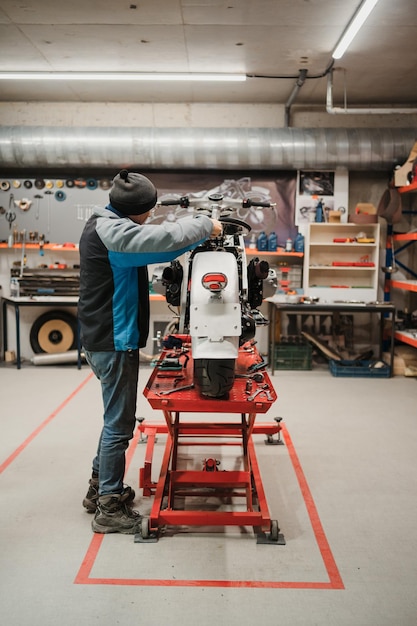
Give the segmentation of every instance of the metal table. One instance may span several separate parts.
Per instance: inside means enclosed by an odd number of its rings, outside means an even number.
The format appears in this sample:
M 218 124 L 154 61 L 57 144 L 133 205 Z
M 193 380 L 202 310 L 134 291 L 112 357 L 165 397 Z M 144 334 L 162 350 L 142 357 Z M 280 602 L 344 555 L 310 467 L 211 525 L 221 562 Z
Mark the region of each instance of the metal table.
M 20 307 L 49 307 L 53 308 L 60 307 L 77 307 L 79 298 L 76 296 L 44 296 L 22 297 L 10 297 L 2 297 L 3 336 L 3 348 L 5 353 L 8 347 L 8 334 L 7 311 L 7 307 L 14 308 L 15 318 L 16 344 L 16 361 L 17 369 L 21 369 L 20 325 Z M 77 350 L 78 354 L 77 365 L 78 369 L 81 369 L 81 349 L 78 328 L 77 324 Z
M 395 337 L 395 313 L 396 309 L 394 305 L 390 303 L 309 303 L 289 304 L 291 303 L 274 302 L 273 298 L 267 299 L 269 307 L 269 316 L 270 322 L 268 336 L 268 350 L 271 373 L 274 374 L 275 368 L 274 350 L 275 336 L 276 312 L 280 311 L 288 313 L 334 313 L 338 312 L 343 313 L 363 313 L 380 314 L 380 322 L 379 326 L 380 338 L 380 359 L 382 356 L 384 337 L 384 322 L 386 315 L 391 314 L 390 351 L 391 360 L 390 369 L 390 377 L 393 373 Z

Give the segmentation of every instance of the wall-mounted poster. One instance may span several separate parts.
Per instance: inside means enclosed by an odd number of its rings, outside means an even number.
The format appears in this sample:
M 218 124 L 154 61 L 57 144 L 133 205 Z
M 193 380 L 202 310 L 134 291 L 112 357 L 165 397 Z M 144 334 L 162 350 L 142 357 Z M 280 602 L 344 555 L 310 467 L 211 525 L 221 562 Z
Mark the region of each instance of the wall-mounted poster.
M 221 193 L 227 206 L 227 198 L 240 199 L 249 198 L 255 201 L 275 204 L 274 208 L 239 207 L 235 208 L 233 216 L 249 224 L 251 230 L 246 242 L 256 241 L 257 236 L 263 231 L 268 235 L 272 232 L 277 233 L 278 247 L 284 247 L 288 237 L 294 239 L 297 233 L 294 220 L 297 177 L 295 172 L 260 173 L 226 172 L 187 172 L 185 173 L 158 173 L 150 175 L 158 190 L 158 201 L 171 200 L 185 196 L 192 198 L 206 198 L 211 193 Z M 185 208 L 175 206 L 158 206 L 152 212 L 149 223 L 161 223 L 165 221 L 174 221 L 181 217 L 196 212 L 194 207 Z
M 295 222 L 303 231 L 302 227 L 310 222 L 326 222 L 330 220 L 343 222 L 347 222 L 348 190 L 348 174 L 347 170 L 338 170 L 334 171 L 299 171 L 297 179 L 296 209 L 295 214 Z

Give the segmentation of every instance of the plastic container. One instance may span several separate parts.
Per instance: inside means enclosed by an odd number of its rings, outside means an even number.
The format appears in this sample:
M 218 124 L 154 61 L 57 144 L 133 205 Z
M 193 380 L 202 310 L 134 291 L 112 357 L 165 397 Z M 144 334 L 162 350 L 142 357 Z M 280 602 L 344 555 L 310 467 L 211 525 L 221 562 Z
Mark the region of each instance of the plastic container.
M 259 235 L 257 239 L 257 250 L 260 251 L 267 251 L 268 249 L 268 239 L 266 234 L 263 230 Z
M 312 348 L 310 343 L 299 343 L 293 344 L 289 343 L 275 344 L 275 368 L 281 370 L 312 370 Z
M 10 296 L 13 297 L 19 297 L 20 293 L 20 287 L 19 282 L 17 278 L 11 278 L 10 283 Z
M 293 248 L 293 243 L 291 239 L 289 237 L 286 241 L 285 247 L 285 251 L 288 252 L 292 252 Z
M 294 251 L 299 253 L 303 253 L 304 251 L 304 236 L 300 233 L 298 233 L 294 241 Z
M 390 366 L 384 363 L 381 367 L 375 367 L 375 363 L 381 363 L 383 362 L 368 361 L 364 360 L 362 361 L 340 360 L 342 361 L 329 360 L 329 368 L 332 375 L 336 377 L 374 377 L 385 378 L 390 377 Z
M 315 222 L 320 223 L 324 222 L 324 216 L 323 201 L 321 200 L 319 200 L 316 207 L 315 220 Z
M 267 247 L 269 252 L 276 252 L 278 247 L 278 241 L 277 236 L 275 232 L 271 232 L 268 237 L 268 245 Z

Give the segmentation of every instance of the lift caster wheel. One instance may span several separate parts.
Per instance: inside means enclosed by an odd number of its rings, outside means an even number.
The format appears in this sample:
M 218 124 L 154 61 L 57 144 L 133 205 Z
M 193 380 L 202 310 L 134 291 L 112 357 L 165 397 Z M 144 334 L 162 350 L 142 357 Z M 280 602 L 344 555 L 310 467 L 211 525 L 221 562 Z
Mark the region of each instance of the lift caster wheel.
M 143 538 L 144 539 L 145 539 L 149 538 L 150 534 L 150 529 L 149 518 L 145 517 L 144 516 L 141 520 L 141 534 Z
M 151 532 L 150 527 L 150 521 L 148 517 L 142 517 L 140 524 L 140 532 L 135 534 L 134 541 L 136 543 L 156 543 L 158 540 L 157 533 Z
M 279 535 L 279 530 L 278 521 L 276 520 L 271 520 L 270 533 L 270 540 L 273 541 L 278 541 Z
M 282 545 L 286 544 L 285 540 L 284 535 L 280 533 L 280 529 L 277 520 L 271 520 L 270 529 L 270 533 L 264 532 L 259 532 L 257 536 L 257 544 Z

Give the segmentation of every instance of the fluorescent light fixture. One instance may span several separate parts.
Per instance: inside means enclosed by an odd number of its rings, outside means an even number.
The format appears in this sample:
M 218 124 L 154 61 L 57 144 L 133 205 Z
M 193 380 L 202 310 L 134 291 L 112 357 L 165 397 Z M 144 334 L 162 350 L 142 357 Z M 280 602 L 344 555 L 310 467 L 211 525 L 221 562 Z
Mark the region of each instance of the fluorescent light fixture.
M 360 29 L 379 0 L 364 0 L 350 22 L 345 30 L 332 54 L 333 59 L 340 59 L 346 51 L 349 46 Z
M 32 80 L 43 81 L 47 80 L 76 81 L 199 81 L 208 82 L 212 81 L 233 82 L 246 80 L 246 74 L 199 73 L 157 73 L 117 72 L 18 72 L 0 72 L 0 80 Z

